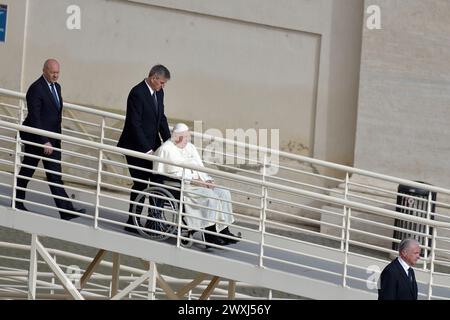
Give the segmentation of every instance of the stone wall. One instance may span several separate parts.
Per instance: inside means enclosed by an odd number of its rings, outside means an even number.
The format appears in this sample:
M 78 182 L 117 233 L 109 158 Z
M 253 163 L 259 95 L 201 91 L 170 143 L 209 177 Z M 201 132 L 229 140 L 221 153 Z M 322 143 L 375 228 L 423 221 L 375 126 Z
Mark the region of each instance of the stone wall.
M 366 0 L 364 6 L 377 5 L 381 8 L 381 30 L 370 30 L 364 27 L 362 50 L 359 100 L 355 152 L 355 163 L 356 167 L 412 180 L 418 180 L 448 188 L 450 184 L 450 146 L 449 142 L 450 132 L 450 43 L 448 39 L 450 32 L 450 2 L 445 0 L 407 0 Z
M 3 0 L 8 6 L 8 22 L 7 41 L 0 45 L 0 55 L 7 58 L 0 60 L 0 87 L 24 91 L 41 73 L 43 61 L 49 57 L 57 58 L 61 63 L 60 81 L 66 101 L 98 108 L 106 108 L 125 113 L 126 99 L 131 87 L 144 79 L 153 63 L 167 64 L 173 75 L 166 88 L 166 113 L 171 118 L 187 121 L 202 120 L 204 129 L 216 128 L 224 132 L 228 128 L 280 129 L 280 145 L 283 150 L 352 165 L 354 144 L 363 7 L 363 0 L 284 0 L 280 1 L 262 0 L 208 0 L 115 0 L 58 0 Z M 65 12 L 72 4 L 80 8 L 80 29 L 69 30 L 66 25 L 71 15 Z

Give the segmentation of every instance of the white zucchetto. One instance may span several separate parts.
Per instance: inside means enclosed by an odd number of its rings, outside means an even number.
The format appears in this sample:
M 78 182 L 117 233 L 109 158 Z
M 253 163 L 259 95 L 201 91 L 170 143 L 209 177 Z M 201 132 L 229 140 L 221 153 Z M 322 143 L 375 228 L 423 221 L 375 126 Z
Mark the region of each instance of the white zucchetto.
M 173 133 L 178 133 L 182 132 L 189 131 L 189 129 L 187 125 L 183 123 L 178 123 L 174 126 L 173 131 Z

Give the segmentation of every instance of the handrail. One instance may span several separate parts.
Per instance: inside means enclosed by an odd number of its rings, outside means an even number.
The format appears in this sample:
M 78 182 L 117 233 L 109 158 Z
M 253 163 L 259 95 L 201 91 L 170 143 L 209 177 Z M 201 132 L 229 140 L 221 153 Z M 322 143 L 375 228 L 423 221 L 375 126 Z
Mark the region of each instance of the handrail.
M 237 175 L 232 173 L 225 172 L 214 169 L 177 162 L 173 162 L 156 156 L 104 144 L 52 132 L 21 125 L 11 123 L 0 120 L 0 125 L 20 131 L 22 131 L 80 144 L 101 150 L 105 150 L 151 161 L 155 161 L 177 166 L 187 169 L 205 172 L 209 174 L 226 178 L 231 178 L 240 181 L 278 190 L 292 193 L 303 196 L 310 197 L 318 200 L 322 200 L 327 203 L 333 203 L 367 211 L 378 215 L 396 218 L 429 225 L 436 227 L 450 228 L 450 223 L 427 219 L 410 215 L 406 215 L 401 213 L 348 200 L 300 189 L 282 185 L 249 177 Z
M 423 189 L 450 195 L 450 189 L 425 184 L 410 180 L 377 173 L 368 170 L 360 169 L 327 161 L 290 153 L 274 149 L 249 144 L 196 132 L 191 132 L 194 137 L 202 138 L 234 145 L 240 147 L 244 147 L 262 152 L 281 156 L 290 159 L 308 163 L 346 172 L 353 174 L 357 174 L 373 178 L 384 180 L 395 183 Z M 64 102 L 64 106 L 76 110 L 99 116 L 108 117 L 117 120 L 125 121 L 125 116 L 109 112 L 94 109 L 70 103 Z M 0 88 L 0 94 L 11 97 L 21 99 L 25 99 L 25 94 L 10 90 Z
M 258 197 L 247 198 L 250 200 L 231 201 L 239 206 L 236 213 L 246 219 L 245 215 L 259 221 L 260 225 L 259 230 L 244 227 L 238 224 L 234 226 L 248 233 L 240 240 L 245 243 L 257 246 L 261 249 L 257 253 L 241 248 L 226 247 L 231 252 L 242 253 L 251 258 L 259 258 L 259 265 L 266 267 L 266 261 L 275 261 L 294 266 L 299 266 L 328 274 L 330 270 L 315 268 L 282 258 L 272 257 L 266 248 L 272 248 L 290 254 L 309 255 L 300 248 L 308 243 L 265 228 L 270 227 L 284 229 L 308 235 L 314 235 L 324 239 L 340 242 L 342 247 L 335 252 L 340 254 L 344 253 L 346 257 L 344 261 L 340 261 L 338 257 L 329 258 L 334 263 L 342 264 L 343 272 L 339 274 L 342 278 L 342 283 L 345 288 L 349 281 L 354 281 L 353 276 L 347 272 L 352 263 L 348 260 L 349 246 L 353 245 L 376 250 L 383 253 L 393 253 L 390 244 L 385 245 L 386 242 L 398 242 L 400 238 L 376 230 L 366 231 L 365 227 L 380 228 L 407 233 L 416 237 L 422 237 L 428 240 L 432 237 L 428 233 L 429 228 L 433 228 L 433 236 L 431 244 L 439 247 L 434 247 L 430 256 L 424 255 L 424 270 L 428 270 L 426 265 L 431 264 L 429 288 L 433 284 L 434 264 L 439 263 L 448 258 L 445 248 L 436 243 L 438 228 L 450 229 L 450 222 L 447 222 L 431 219 L 431 204 L 437 204 L 429 193 L 427 203 L 427 216 L 408 214 L 394 210 L 409 208 L 385 201 L 379 201 L 368 196 L 357 196 L 358 190 L 350 190 L 350 174 L 354 173 L 369 177 L 380 179 L 384 182 L 394 182 L 444 194 L 450 194 L 450 190 L 403 179 L 388 176 L 303 156 L 294 155 L 276 150 L 241 143 L 236 141 L 213 137 L 199 133 L 194 133 L 195 136 L 231 143 L 235 146 L 244 146 L 251 149 L 268 151 L 274 154 L 283 155 L 292 160 L 298 160 L 311 164 L 318 164 L 326 168 L 342 170 L 346 177 L 344 194 L 334 194 L 332 189 L 325 188 L 316 182 L 304 183 L 291 176 L 286 180 L 284 175 L 272 178 L 266 176 L 266 160 L 263 164 L 262 171 L 258 176 L 246 175 L 241 171 L 237 173 L 224 171 L 207 167 L 203 167 L 170 161 L 156 156 L 117 147 L 114 143 L 108 144 L 102 143 L 104 135 L 106 116 L 110 119 L 123 120 L 124 116 L 75 105 L 69 103 L 65 103 L 66 108 L 100 116 L 102 123 L 95 130 L 94 140 L 88 139 L 84 136 L 73 135 L 76 131 L 65 132 L 60 134 L 18 124 L 9 121 L 10 119 L 0 120 L 0 128 L 8 131 L 8 143 L 15 143 L 13 197 L 17 189 L 15 185 L 19 164 L 20 146 L 21 141 L 20 136 L 15 134 L 18 130 L 62 140 L 74 146 L 96 150 L 96 156 L 88 158 L 98 162 L 92 170 L 88 170 L 90 179 L 97 187 L 96 196 L 109 197 L 101 191 L 102 185 L 107 185 L 106 180 L 102 182 L 102 174 L 105 178 L 118 179 L 122 183 L 124 179 L 129 179 L 127 174 L 104 171 L 102 164 L 109 164 L 114 168 L 128 168 L 133 167 L 124 163 L 123 155 L 174 165 L 184 169 L 189 169 L 204 172 L 216 177 L 223 178 L 218 180 L 232 181 L 243 185 L 242 189 L 246 190 L 246 186 L 267 191 L 267 195 L 262 194 L 261 201 L 265 198 L 272 205 L 250 206 L 253 202 L 258 203 Z M 405 229 L 384 221 L 376 217 L 387 217 L 415 224 L 425 225 L 427 230 L 423 231 Z M 106 209 L 118 214 L 132 216 L 137 215 L 104 203 L 100 204 L 98 198 L 94 202 L 77 202 L 87 205 L 93 205 L 95 210 Z M 98 222 L 107 222 L 123 227 L 125 223 L 94 215 L 94 229 Z M 87 155 L 69 150 L 60 150 L 65 154 L 87 160 Z M 104 161 L 101 156 L 107 154 L 120 156 L 122 160 L 110 161 Z M 320 226 L 320 235 L 315 231 L 304 228 L 305 224 L 314 223 L 315 227 Z M 169 236 L 176 238 L 178 248 L 180 245 L 181 235 L 181 226 L 178 222 L 178 234 Z M 374 187 L 378 191 L 389 192 L 389 197 L 392 201 L 392 195 L 397 195 L 401 193 Z M 311 211 L 320 215 L 318 221 L 308 217 Z M 373 242 L 366 242 L 357 238 L 358 236 L 372 237 Z M 122 192 L 131 190 L 118 186 L 110 190 Z M 430 250 L 430 245 L 430 241 L 420 244 L 426 250 Z M 292 167 L 287 169 L 302 174 L 308 174 L 308 171 L 296 170 Z M 313 253 L 314 259 L 323 260 L 327 257 Z M 59 162 L 67 168 L 72 168 L 71 164 L 63 160 Z M 371 182 L 367 182 L 360 187 L 372 189 Z M 180 217 L 187 215 L 180 206 L 179 211 Z M 423 198 L 411 197 L 410 200 L 427 201 Z M 334 208 L 341 210 L 341 205 L 345 212 L 334 213 Z M 317 178 L 324 179 L 329 178 L 324 174 L 319 174 Z M 51 208 L 47 205 L 35 203 L 41 208 Z M 322 227 L 330 228 L 333 232 L 322 231 Z M 23 99 L 23 94 L 15 93 L 15 97 Z M 359 215 L 359 211 L 363 214 L 368 214 L 367 219 Z M 98 140 L 96 135 L 99 127 L 101 131 Z M 308 215 L 298 214 L 299 208 Z M 5 149 L 5 152 L 14 153 L 13 149 Z M 440 253 L 437 260 L 434 256 L 434 252 Z M 136 203 L 127 199 L 127 204 L 138 204 Z M 62 177 L 73 177 L 63 172 Z M 97 178 L 95 183 L 92 173 L 96 173 Z M 125 202 L 122 198 L 114 205 Z M 273 201 L 279 202 L 280 208 L 275 205 Z M 240 197 L 239 187 L 235 188 Z M 4 89 L 0 89 L 0 95 L 4 93 Z M 326 209 L 327 205 L 333 207 L 333 209 Z M 443 234 L 447 242 L 450 238 Z M 326 244 L 321 247 L 330 249 Z M 157 234 L 162 234 L 158 231 L 151 231 Z M 283 210 L 284 205 L 290 209 Z M 255 218 L 251 215 L 258 212 Z M 249 211 L 241 211 L 246 207 Z M 201 243 L 198 239 L 193 243 Z M 32 203 L 24 200 L 25 204 Z M 108 138 L 108 142 L 115 141 Z M 282 195 L 278 200 L 278 193 Z M 322 208 L 315 208 L 315 206 L 322 206 Z M 9 138 L 12 133 L 15 137 Z M 5 172 L 6 176 L 12 173 Z M 289 198 L 294 196 L 296 200 Z M 11 202 L 15 204 L 15 198 Z M 8 166 L 13 164 L 9 161 Z M 422 211 L 418 208 L 417 213 Z M 443 210 L 442 204 L 439 208 Z M 265 160 L 267 155 L 263 155 Z M 354 227 L 352 222 L 356 222 Z M 337 231 L 338 235 L 333 234 Z

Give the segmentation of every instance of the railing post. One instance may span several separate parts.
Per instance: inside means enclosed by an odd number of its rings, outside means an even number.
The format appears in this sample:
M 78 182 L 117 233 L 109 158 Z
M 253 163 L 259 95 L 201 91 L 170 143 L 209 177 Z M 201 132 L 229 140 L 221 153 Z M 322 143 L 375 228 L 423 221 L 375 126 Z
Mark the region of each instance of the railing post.
M 350 233 L 349 235 L 351 212 L 351 208 L 347 208 L 347 206 L 344 206 L 343 225 L 342 233 L 343 242 L 341 242 L 341 249 L 343 248 L 344 252 L 343 271 L 342 286 L 346 288 L 346 281 L 348 261 L 349 243 Z M 345 186 L 344 199 L 348 201 L 348 186 L 349 176 L 347 171 L 345 181 Z
M 20 135 L 19 131 L 17 131 L 16 135 L 16 144 L 14 162 L 13 175 L 12 190 L 13 188 L 12 199 L 12 208 L 15 208 L 16 197 L 17 189 L 17 177 L 19 173 L 19 168 L 18 170 L 19 164 L 19 154 L 21 149 L 20 144 Z
M 97 229 L 98 227 L 99 207 L 100 203 L 101 181 L 102 166 L 103 160 L 103 156 L 104 152 L 102 148 L 99 151 L 98 165 L 97 169 L 96 190 L 95 204 L 94 213 L 94 228 Z M 103 145 L 104 135 L 105 120 L 103 116 L 102 120 L 101 129 L 101 134 L 100 141 Z
M 342 222 L 341 227 L 342 225 L 341 234 L 341 250 L 344 250 L 345 246 L 346 226 L 347 210 L 347 206 L 343 206 L 343 211 Z M 345 182 L 344 193 L 344 200 L 348 200 L 348 172 L 346 172 Z
M 104 142 L 105 133 L 105 129 L 106 123 L 105 118 L 106 117 L 102 116 L 101 128 L 100 137 L 100 143 L 103 144 Z
M 268 295 L 267 299 L 270 300 L 272 300 L 273 296 L 273 294 L 272 289 L 269 289 Z
M 265 225 L 266 219 L 267 197 L 267 188 L 264 184 L 265 182 L 266 160 L 266 154 L 264 157 L 263 165 L 262 186 L 261 210 L 260 221 L 261 225 L 260 223 L 261 240 L 260 247 L 259 266 L 263 268 L 264 247 Z
M 182 177 L 180 189 L 180 199 L 178 211 L 177 232 L 177 242 L 176 246 L 179 247 L 180 247 L 180 243 L 181 239 L 180 240 L 181 232 L 182 217 L 183 209 L 183 200 L 184 194 L 185 174 L 185 168 L 183 168 L 182 173 Z
M 31 240 L 30 255 L 30 264 L 28 276 L 28 299 L 31 300 L 35 300 L 36 298 L 36 291 L 37 269 L 37 236 L 36 234 L 32 234 Z
M 101 182 L 102 165 L 103 159 L 103 149 L 100 149 L 99 151 L 98 168 L 97 166 L 98 173 L 97 171 L 96 187 L 96 191 L 94 215 L 94 228 L 97 229 L 98 227 L 99 208 L 100 202 Z
M 50 291 L 50 294 L 53 295 L 55 294 L 55 292 L 53 288 L 55 285 L 55 277 L 53 273 L 51 280 L 52 288 Z
M 12 197 L 12 205 L 11 203 L 12 208 L 16 208 L 15 207 L 16 194 L 18 169 L 19 161 L 19 154 L 21 150 L 20 141 L 20 131 L 18 130 L 17 129 L 16 136 L 15 154 L 14 161 L 13 175 L 12 192 L 13 190 Z M 24 110 L 24 101 L 20 99 L 19 103 L 18 124 L 19 126 L 22 122 Z
M 427 266 L 428 250 L 427 250 L 430 244 L 429 234 L 430 228 L 428 222 L 425 226 L 425 240 L 424 259 L 423 270 L 426 270 Z M 427 220 L 431 220 L 432 197 L 432 191 L 429 191 L 428 195 L 427 204 L 427 212 L 426 216 Z
M 433 279 L 434 267 L 435 255 L 436 241 L 437 233 L 437 229 L 435 226 L 433 229 L 432 236 L 432 240 L 430 256 L 430 275 L 428 287 L 428 292 L 427 299 L 430 300 L 432 295 L 432 289 Z
M 437 228 L 436 226 L 432 228 L 431 248 L 430 257 L 430 275 L 428 287 L 428 292 L 427 299 L 430 300 L 432 295 L 432 288 L 433 280 L 434 266 L 435 254 L 436 242 L 437 232 Z M 431 212 L 432 192 L 430 191 L 428 196 L 427 213 L 427 219 L 430 220 L 431 218 Z M 426 248 L 428 248 L 429 240 L 428 236 L 429 230 L 429 226 L 427 223 L 426 228 L 427 240 L 427 244 Z M 424 266 L 426 265 L 426 261 L 425 260 Z M 425 252 L 427 251 L 425 248 Z

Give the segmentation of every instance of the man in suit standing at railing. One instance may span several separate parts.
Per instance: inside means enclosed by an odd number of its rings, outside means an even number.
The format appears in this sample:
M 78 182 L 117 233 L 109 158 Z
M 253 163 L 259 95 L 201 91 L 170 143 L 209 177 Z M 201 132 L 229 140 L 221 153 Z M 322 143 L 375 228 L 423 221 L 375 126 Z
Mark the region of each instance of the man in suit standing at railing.
M 380 288 L 378 291 L 378 300 L 417 300 L 418 294 L 418 289 L 414 271 L 412 267 L 416 264 L 420 257 L 420 247 L 418 241 L 409 238 L 401 241 L 399 248 L 399 257 L 394 260 L 389 264 L 385 268 L 382 272 L 380 278 Z
M 164 65 L 155 65 L 151 69 L 147 78 L 134 87 L 130 92 L 127 101 L 127 108 L 124 128 L 118 143 L 118 147 L 129 149 L 144 153 L 151 154 L 159 148 L 161 144 L 161 137 L 164 142 L 171 137 L 167 119 L 164 112 L 164 93 L 163 88 L 171 76 L 169 71 Z M 132 191 L 130 195 L 130 199 L 129 212 L 133 212 L 134 205 L 131 202 L 137 198 L 138 193 L 133 191 L 141 191 L 148 187 L 148 181 L 152 179 L 152 174 L 149 172 L 130 167 L 129 171 L 133 181 Z M 126 156 L 127 164 L 146 169 L 152 169 L 152 162 L 131 156 Z M 126 226 L 124 229 L 130 232 L 137 233 L 135 228 Z M 132 216 L 128 216 L 128 224 L 133 226 Z M 136 179 L 142 180 L 146 182 L 134 180 Z
M 63 101 L 61 94 L 61 87 L 56 81 L 58 80 L 60 68 L 58 61 L 54 59 L 49 59 L 45 61 L 43 68 L 43 75 L 30 86 L 26 94 L 27 107 L 28 113 L 23 125 L 28 126 L 61 134 L 61 128 Z M 17 181 L 16 200 L 15 207 L 20 210 L 28 211 L 21 200 L 25 198 L 25 190 L 29 181 L 27 178 L 32 177 L 38 164 L 42 156 L 46 175 L 48 181 L 57 185 L 49 185 L 51 191 L 53 195 L 69 199 L 68 195 L 62 186 L 63 182 L 61 178 L 61 152 L 56 149 L 61 149 L 61 141 L 59 140 L 26 132 L 20 132 L 20 136 L 24 142 L 24 156 L 19 174 Z M 58 208 L 76 212 L 85 213 L 85 209 L 75 209 L 71 201 L 63 199 L 54 198 L 55 203 Z M 61 218 L 65 220 L 70 220 L 79 216 L 60 211 Z M 25 143 L 28 141 L 43 145 L 41 146 L 36 146 Z

